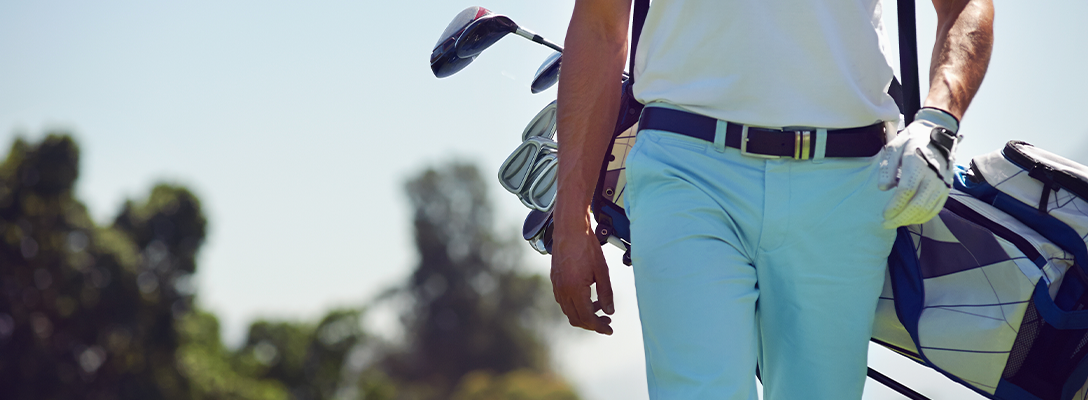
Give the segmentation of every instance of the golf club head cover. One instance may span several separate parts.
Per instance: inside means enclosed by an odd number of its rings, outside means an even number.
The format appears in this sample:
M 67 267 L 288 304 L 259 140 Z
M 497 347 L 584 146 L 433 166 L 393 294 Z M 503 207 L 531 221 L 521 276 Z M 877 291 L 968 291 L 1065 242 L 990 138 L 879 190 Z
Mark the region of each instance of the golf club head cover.
M 923 223 L 935 217 L 943 207 L 952 186 L 955 148 L 961 137 L 956 134 L 959 124 L 956 118 L 943 110 L 927 107 L 919 110 L 914 121 L 885 146 L 880 162 L 878 183 L 880 190 L 895 189 L 884 211 L 884 227 L 890 229 L 900 226 Z

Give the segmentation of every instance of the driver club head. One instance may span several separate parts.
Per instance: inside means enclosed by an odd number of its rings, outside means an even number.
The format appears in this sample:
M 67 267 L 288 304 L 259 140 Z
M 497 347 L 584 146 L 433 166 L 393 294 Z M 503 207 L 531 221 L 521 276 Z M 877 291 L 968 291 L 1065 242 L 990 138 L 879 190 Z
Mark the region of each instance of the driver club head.
M 523 239 L 529 241 L 534 239 L 532 238 L 539 236 L 547 225 L 552 219 L 552 212 L 546 212 L 533 209 L 527 215 L 523 224 Z
M 532 248 L 542 254 L 550 254 L 552 247 L 553 237 L 553 224 L 552 211 L 545 212 L 533 209 L 526 217 L 523 227 L 523 238 L 529 243 Z
M 463 69 L 474 60 L 475 56 L 459 58 L 456 47 L 458 40 L 470 25 L 483 18 L 493 14 L 485 8 L 477 6 L 473 6 L 465 9 L 458 14 L 442 33 L 431 54 L 430 61 L 432 71 L 436 77 L 441 78 L 447 77 L 456 73 Z
M 558 52 L 553 52 L 538 69 L 531 84 L 531 92 L 535 94 L 539 93 L 551 87 L 558 82 L 562 58 L 562 53 Z
M 463 58 L 474 58 L 508 34 L 516 32 L 519 27 L 507 16 L 487 13 L 488 14 L 476 19 L 469 24 L 457 39 L 455 45 L 457 56 Z

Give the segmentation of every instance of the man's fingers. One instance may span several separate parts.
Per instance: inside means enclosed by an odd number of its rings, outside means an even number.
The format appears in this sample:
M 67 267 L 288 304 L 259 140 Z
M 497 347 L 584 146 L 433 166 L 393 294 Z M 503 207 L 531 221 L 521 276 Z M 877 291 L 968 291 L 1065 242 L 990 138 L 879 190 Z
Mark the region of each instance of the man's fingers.
M 597 316 L 596 311 L 601 310 L 600 302 L 593 302 L 583 306 L 576 305 L 572 302 L 569 302 L 572 313 L 568 314 L 568 320 L 572 326 L 578 327 L 608 335 L 610 335 L 614 332 L 610 326 L 611 320 L 608 316 Z M 564 311 L 566 314 L 566 307 Z
M 604 316 L 596 316 L 595 318 L 597 323 L 596 325 L 597 327 L 596 332 L 607 335 L 613 335 L 613 330 L 610 325 L 611 321 L 610 317 Z
M 614 314 L 614 296 L 607 267 L 608 266 L 604 266 L 595 270 L 596 289 L 598 300 L 601 306 L 601 308 L 606 314 L 610 315 Z
M 601 302 L 589 302 L 588 286 L 584 297 L 578 296 L 571 298 L 565 298 L 559 303 L 564 313 L 567 317 L 570 325 L 608 335 L 612 335 L 613 331 L 609 325 L 612 319 L 605 317 L 596 315 L 596 311 L 601 310 Z
M 942 208 L 948 196 L 948 192 L 941 181 L 929 180 L 926 190 L 931 194 L 926 198 L 926 202 L 922 208 L 923 210 L 922 214 L 915 223 L 923 223 L 937 216 Z
M 595 313 L 602 309 L 611 311 L 613 309 L 611 287 L 607 274 L 607 267 L 600 249 L 600 245 L 595 236 L 588 234 L 584 236 L 558 237 L 556 243 L 556 251 L 553 255 L 551 277 L 554 296 L 572 326 L 594 331 L 604 334 L 611 334 L 610 319 L 602 319 Z M 592 285 L 597 284 L 600 297 L 596 303 L 591 297 Z
M 931 219 L 937 215 L 941 209 L 947 197 L 948 192 L 941 182 L 933 179 L 922 180 L 914 196 L 910 198 L 907 205 L 897 214 L 885 220 L 884 227 L 889 229 L 906 225 L 923 223 Z
M 888 221 L 894 220 L 902 214 L 907 208 L 912 198 L 914 198 L 917 193 L 917 187 L 910 187 L 901 182 L 900 185 L 896 188 L 883 213 L 884 219 Z
M 885 220 L 892 220 L 903 211 L 917 194 L 922 180 L 921 178 L 922 168 L 927 168 L 924 161 L 915 156 L 911 156 L 902 162 L 899 181 L 897 186 L 883 213 Z
M 577 313 L 572 301 L 566 300 L 560 300 L 559 304 L 565 316 L 567 316 L 569 324 L 574 327 L 585 328 L 581 320 L 577 318 Z
M 577 318 L 585 325 L 581 325 L 583 328 L 595 331 L 599 333 L 610 335 L 612 333 L 612 329 L 608 325 L 611 320 L 601 320 L 602 317 L 596 316 L 593 304 L 589 300 L 587 295 L 584 301 L 576 301 L 575 307 Z
M 878 188 L 884 192 L 896 186 L 898 179 L 898 173 L 900 166 L 900 162 L 901 148 L 885 147 L 883 151 L 881 159 L 879 163 Z

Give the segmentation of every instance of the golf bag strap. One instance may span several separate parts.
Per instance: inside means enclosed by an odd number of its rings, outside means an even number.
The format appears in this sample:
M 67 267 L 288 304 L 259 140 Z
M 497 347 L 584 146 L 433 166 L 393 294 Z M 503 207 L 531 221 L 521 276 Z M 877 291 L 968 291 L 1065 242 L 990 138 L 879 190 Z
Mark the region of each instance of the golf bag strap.
M 633 82 L 635 73 L 635 59 L 638 43 L 648 12 L 650 0 L 634 0 L 634 6 L 632 28 L 632 37 L 629 56 L 630 78 Z
M 906 124 L 913 122 L 914 117 L 920 108 L 920 93 L 916 29 L 915 0 L 897 0 L 899 39 L 900 63 L 900 73 L 902 81 L 902 94 L 904 103 L 902 109 Z
M 920 95 L 916 31 L 915 0 L 897 0 L 897 7 L 899 38 L 901 86 L 893 79 L 889 92 L 895 99 L 897 93 L 903 102 L 898 105 L 905 118 L 905 124 L 911 123 L 920 107 Z M 867 375 L 872 379 L 897 392 L 911 399 L 928 400 L 925 396 L 896 381 L 882 374 L 870 367 Z

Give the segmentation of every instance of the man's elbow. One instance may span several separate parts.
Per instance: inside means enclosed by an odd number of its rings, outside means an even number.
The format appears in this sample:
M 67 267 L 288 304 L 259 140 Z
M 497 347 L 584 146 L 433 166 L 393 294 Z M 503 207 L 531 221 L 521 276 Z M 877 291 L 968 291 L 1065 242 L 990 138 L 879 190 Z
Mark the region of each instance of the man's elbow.
M 955 21 L 968 20 L 973 21 L 972 25 L 977 25 L 986 27 L 991 30 L 994 15 L 993 0 L 933 0 L 933 4 L 938 18 L 938 27 L 951 25 Z

